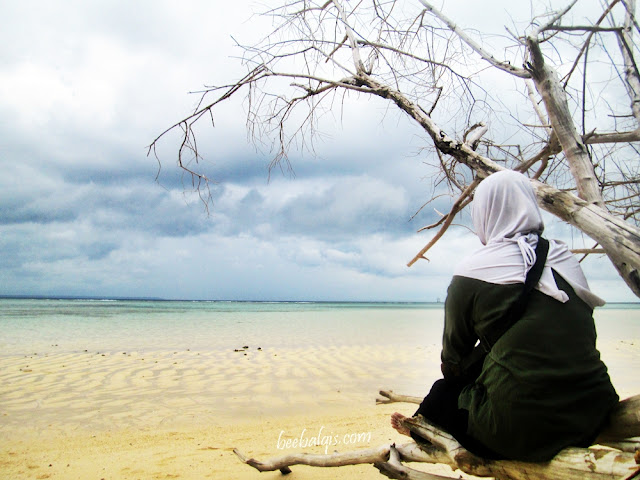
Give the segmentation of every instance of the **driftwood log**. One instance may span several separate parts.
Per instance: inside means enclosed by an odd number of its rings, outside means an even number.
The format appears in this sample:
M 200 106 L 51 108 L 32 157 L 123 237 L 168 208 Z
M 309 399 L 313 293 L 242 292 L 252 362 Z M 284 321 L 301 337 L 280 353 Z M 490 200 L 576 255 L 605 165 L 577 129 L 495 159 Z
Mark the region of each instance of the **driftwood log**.
M 403 462 L 416 462 L 447 465 L 456 470 L 479 477 L 492 477 L 502 480 L 623 480 L 640 479 L 640 437 L 640 414 L 640 395 L 623 400 L 612 414 L 610 424 L 597 439 L 597 444 L 589 448 L 567 448 L 561 451 L 549 462 L 534 463 L 506 460 L 491 460 L 479 457 L 466 450 L 449 434 L 420 417 L 406 419 L 403 423 L 411 431 L 428 440 L 428 444 L 412 442 L 401 445 L 386 445 L 375 448 L 326 455 L 318 454 L 294 453 L 261 461 L 247 457 L 235 448 L 234 452 L 242 461 L 262 472 L 279 470 L 284 474 L 290 473 L 292 465 L 305 465 L 321 467 L 333 467 L 364 464 L 372 464 L 385 476 L 396 479 L 421 480 L 441 480 L 453 478 L 436 475 L 407 467 Z M 397 402 L 420 403 L 422 399 L 384 390 L 379 392 L 383 399 L 377 399 L 378 405 Z

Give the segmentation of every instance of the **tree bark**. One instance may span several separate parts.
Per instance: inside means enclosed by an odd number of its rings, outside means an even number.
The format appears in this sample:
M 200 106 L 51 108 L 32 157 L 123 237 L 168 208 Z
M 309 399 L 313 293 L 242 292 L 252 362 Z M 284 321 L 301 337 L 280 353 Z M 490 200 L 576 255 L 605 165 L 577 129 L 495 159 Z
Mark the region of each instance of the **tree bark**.
M 540 207 L 579 229 L 601 245 L 627 284 L 636 295 L 640 297 L 640 229 L 633 225 L 611 214 L 595 202 L 579 198 L 567 192 L 563 192 L 538 181 L 532 181 Z M 453 157 L 474 170 L 477 176 L 483 178 L 504 168 L 475 151 L 471 147 L 448 136 L 421 108 L 399 92 L 377 82 L 369 76 L 365 75 L 351 81 L 360 87 L 366 86 L 370 89 L 370 93 L 390 100 L 417 122 L 429 134 L 438 150 Z M 592 183 L 584 176 L 583 186 Z M 584 148 L 581 138 L 576 141 Z M 588 167 L 593 171 L 590 161 Z
M 605 208 L 600 188 L 597 181 L 592 163 L 582 139 L 575 127 L 569 108 L 566 95 L 559 81 L 557 73 L 546 65 L 541 49 L 536 38 L 528 37 L 527 42 L 531 60 L 529 66 L 535 86 L 543 101 L 553 130 L 556 135 L 569 164 L 571 173 L 575 180 L 579 198 Z
M 385 445 L 376 448 L 340 453 L 324 454 L 293 453 L 261 461 L 253 458 L 249 458 L 237 449 L 233 450 L 237 457 L 244 463 L 251 466 L 260 472 L 281 470 L 296 465 L 303 465 L 321 467 L 332 467 L 379 463 L 383 463 L 388 460 L 391 446 Z M 404 461 L 434 463 L 434 455 L 425 453 L 416 443 L 413 442 L 394 447 Z M 444 460 L 445 456 L 437 458 Z
M 405 425 L 412 431 L 431 442 L 438 448 L 444 451 L 449 460 L 447 464 L 468 474 L 481 477 L 492 477 L 505 480 L 576 480 L 617 479 L 626 478 L 639 468 L 632 453 L 593 447 L 587 449 L 570 447 L 563 450 L 548 462 L 535 463 L 506 460 L 490 460 L 479 457 L 466 450 L 451 436 L 419 417 L 406 419 Z
M 623 28 L 619 38 L 621 52 L 624 62 L 624 70 L 627 89 L 630 99 L 631 110 L 637 125 L 640 125 L 640 74 L 638 71 L 637 66 L 633 57 L 633 41 L 632 37 L 634 25 L 634 20 L 633 15 L 635 11 L 636 0 L 626 0 L 625 5 L 627 11 Z
M 622 277 L 635 294 L 640 297 L 640 229 L 609 213 L 596 205 L 588 203 L 566 192 L 561 192 L 540 182 L 533 181 L 539 203 L 542 208 L 583 231 L 602 246 Z

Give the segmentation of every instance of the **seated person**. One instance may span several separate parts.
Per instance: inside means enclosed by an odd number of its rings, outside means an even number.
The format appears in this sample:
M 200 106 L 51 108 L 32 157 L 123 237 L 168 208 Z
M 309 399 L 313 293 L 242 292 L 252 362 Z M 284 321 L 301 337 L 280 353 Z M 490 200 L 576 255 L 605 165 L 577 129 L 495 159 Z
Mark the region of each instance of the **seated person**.
M 468 450 L 481 456 L 526 461 L 548 461 L 566 446 L 590 446 L 619 400 L 595 345 L 596 333 L 592 315 L 594 307 L 605 303 L 590 291 L 580 265 L 562 242 L 551 240 L 539 282 L 527 296 L 524 312 L 512 320 L 505 332 L 506 312 L 519 298 L 528 272 L 535 263 L 538 240 L 544 227 L 532 186 L 526 176 L 513 171 L 501 171 L 488 177 L 477 188 L 472 205 L 472 219 L 477 235 L 484 246 L 456 266 L 445 304 L 445 321 L 441 359 L 444 378 L 436 382 L 416 413 L 449 432 Z M 475 374 L 465 364 L 478 342 L 487 353 Z M 410 433 L 399 425 L 404 416 L 396 412 L 392 417 L 392 426 L 405 435 Z

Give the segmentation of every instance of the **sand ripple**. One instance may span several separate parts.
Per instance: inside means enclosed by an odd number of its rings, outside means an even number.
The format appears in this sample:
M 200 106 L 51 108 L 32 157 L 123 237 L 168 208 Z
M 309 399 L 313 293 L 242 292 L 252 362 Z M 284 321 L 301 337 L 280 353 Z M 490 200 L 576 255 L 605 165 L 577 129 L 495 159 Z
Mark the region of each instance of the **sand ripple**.
M 243 419 L 252 420 L 317 411 L 329 413 L 372 403 L 379 388 L 391 388 L 399 392 L 421 396 L 439 375 L 439 352 L 436 346 L 406 348 L 394 347 L 384 349 L 374 346 L 334 346 L 310 348 L 274 349 L 238 348 L 213 352 L 182 351 L 110 352 L 67 352 L 0 357 L 0 431 L 7 433 L 20 428 L 43 430 L 52 428 L 102 430 L 165 427 L 184 424 L 227 424 Z M 622 398 L 638 393 L 637 373 L 640 368 L 637 339 L 603 341 L 600 345 L 603 359 L 608 364 L 612 379 Z
M 311 409 L 336 410 L 359 403 L 371 405 L 380 387 L 421 395 L 438 373 L 437 352 L 424 348 L 382 350 L 373 346 L 333 346 L 309 349 L 259 350 L 255 347 L 231 349 L 221 352 L 132 352 L 104 353 L 88 351 L 0 357 L 0 431 L 26 426 L 30 428 L 99 429 L 169 426 L 186 422 L 222 422 L 307 412 Z

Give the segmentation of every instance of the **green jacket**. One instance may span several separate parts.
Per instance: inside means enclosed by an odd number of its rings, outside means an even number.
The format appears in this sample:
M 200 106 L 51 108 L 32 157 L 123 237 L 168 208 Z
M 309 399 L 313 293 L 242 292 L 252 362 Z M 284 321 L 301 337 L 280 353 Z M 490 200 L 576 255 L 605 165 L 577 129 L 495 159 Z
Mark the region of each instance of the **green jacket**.
M 493 450 L 508 458 L 526 461 L 546 461 L 567 446 L 586 446 L 592 442 L 618 399 L 596 347 L 596 332 L 591 310 L 554 271 L 557 285 L 571 297 L 568 302 L 562 303 L 535 290 L 531 294 L 526 313 L 494 345 L 484 361 L 482 372 L 475 383 L 466 387 L 461 393 L 458 406 L 469 411 L 468 433 Z M 442 357 L 443 364 L 454 368 L 470 353 L 477 341 L 491 335 L 498 327 L 503 314 L 522 289 L 522 284 L 498 285 L 455 275 L 449 287 L 446 302 Z

